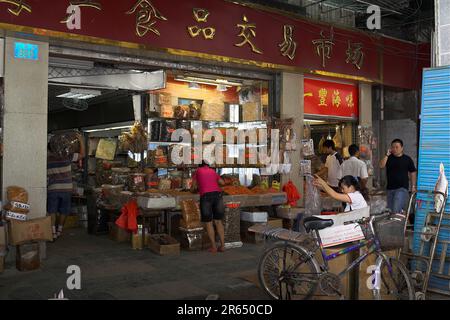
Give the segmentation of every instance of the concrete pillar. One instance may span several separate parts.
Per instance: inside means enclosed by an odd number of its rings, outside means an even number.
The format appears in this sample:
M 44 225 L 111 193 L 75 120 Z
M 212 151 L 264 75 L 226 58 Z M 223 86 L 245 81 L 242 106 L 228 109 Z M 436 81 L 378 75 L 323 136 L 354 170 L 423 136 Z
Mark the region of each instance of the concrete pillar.
M 371 84 L 360 83 L 359 88 L 359 97 L 360 107 L 359 114 L 360 112 L 359 121 L 362 126 L 363 125 L 368 126 L 372 126 L 372 88 Z
M 298 142 L 303 136 L 304 106 L 304 80 L 303 75 L 299 74 L 283 73 L 282 78 L 281 107 L 281 119 L 292 118 L 295 120 L 294 126 Z M 289 178 L 293 181 L 300 193 L 302 198 L 298 203 L 300 206 L 304 198 L 303 189 L 303 180 L 300 174 L 300 157 L 301 151 L 299 145 L 297 145 L 297 151 L 293 151 L 289 152 L 292 165 L 292 170 L 290 175 L 282 175 L 282 185 L 287 182 L 288 182 Z
M 363 126 L 367 126 L 372 127 L 372 84 L 361 83 L 359 86 L 359 124 Z M 374 157 L 376 153 L 372 153 L 372 164 L 375 170 L 378 166 L 378 160 Z M 369 177 L 368 183 L 367 185 L 370 191 L 373 187 L 373 177 Z
M 4 136 L 3 140 L 4 146 L 3 169 L 3 198 L 6 202 L 6 187 L 15 185 L 22 187 L 28 191 L 31 208 L 29 219 L 46 216 L 46 197 L 47 177 L 46 173 L 47 155 L 47 130 L 48 100 L 48 44 L 34 41 L 11 38 L 7 37 L 5 41 L 5 73 L 4 94 L 5 98 L 4 113 Z M 39 57 L 37 61 L 33 60 L 19 59 L 14 57 L 14 49 L 16 41 L 39 45 Z
M 448 14 L 450 10 L 450 2 L 447 0 L 435 0 L 435 27 L 436 33 L 433 47 L 435 51 L 436 66 L 445 66 L 450 65 L 450 15 Z

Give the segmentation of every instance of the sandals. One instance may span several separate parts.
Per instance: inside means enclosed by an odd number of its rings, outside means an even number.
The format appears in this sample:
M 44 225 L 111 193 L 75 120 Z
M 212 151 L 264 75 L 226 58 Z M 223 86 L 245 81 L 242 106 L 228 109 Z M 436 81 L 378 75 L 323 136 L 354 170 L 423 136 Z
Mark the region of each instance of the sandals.
M 213 253 L 217 253 L 218 250 L 216 249 L 218 248 L 212 247 L 208 249 L 208 252 Z

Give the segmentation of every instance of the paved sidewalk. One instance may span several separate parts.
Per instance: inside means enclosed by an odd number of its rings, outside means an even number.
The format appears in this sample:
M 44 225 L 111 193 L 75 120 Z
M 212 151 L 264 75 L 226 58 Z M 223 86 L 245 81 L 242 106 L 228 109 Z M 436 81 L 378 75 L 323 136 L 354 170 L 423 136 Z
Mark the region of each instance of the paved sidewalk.
M 256 270 L 259 256 L 265 247 L 245 243 L 242 248 L 228 250 L 224 253 L 211 254 L 206 251 L 196 252 L 181 251 L 180 256 L 158 256 L 147 249 L 136 251 L 131 248 L 131 244 L 114 242 L 106 236 L 97 236 L 89 235 L 82 229 L 70 229 L 65 231 L 65 235 L 56 242 L 47 244 L 47 259 L 43 261 L 40 271 L 20 272 L 16 270 L 14 261 L 9 257 L 4 273 L 0 275 L 0 299 L 48 299 L 63 288 L 66 298 L 73 299 L 158 299 L 164 300 L 177 299 L 204 299 L 211 294 L 218 294 L 220 299 L 267 299 L 266 295 L 256 286 Z M 78 265 L 81 269 L 82 289 L 70 291 L 66 289 L 66 281 L 69 276 L 66 272 L 68 265 Z

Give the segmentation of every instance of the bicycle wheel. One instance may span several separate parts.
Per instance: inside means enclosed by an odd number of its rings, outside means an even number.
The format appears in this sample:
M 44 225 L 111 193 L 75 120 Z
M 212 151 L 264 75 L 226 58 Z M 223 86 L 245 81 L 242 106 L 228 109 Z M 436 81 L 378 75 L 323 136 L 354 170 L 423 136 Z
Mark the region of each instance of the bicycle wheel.
M 259 261 L 258 270 L 259 281 L 264 291 L 273 299 L 308 299 L 315 291 L 318 284 L 318 278 L 320 270 L 315 259 L 309 257 L 306 250 L 299 246 L 282 242 L 278 242 L 264 252 Z
M 389 267 L 386 261 L 387 260 L 383 260 L 381 267 L 381 290 L 379 299 L 388 300 L 415 300 L 415 292 L 412 280 L 407 269 L 402 262 L 395 258 L 389 256 L 388 260 L 391 266 L 392 270 L 390 273 Z

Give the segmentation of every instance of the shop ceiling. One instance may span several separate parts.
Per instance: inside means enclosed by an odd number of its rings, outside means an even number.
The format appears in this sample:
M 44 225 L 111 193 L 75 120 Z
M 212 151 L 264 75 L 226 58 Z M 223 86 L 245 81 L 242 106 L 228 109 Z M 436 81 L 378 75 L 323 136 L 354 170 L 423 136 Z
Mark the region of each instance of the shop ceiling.
M 102 63 L 97 63 L 92 61 L 51 57 L 49 64 L 49 85 L 48 98 L 49 112 L 63 111 L 67 109 L 82 111 L 86 110 L 91 105 L 95 105 L 129 96 L 141 92 L 158 89 L 165 87 L 165 73 L 161 70 L 137 70 L 127 66 L 109 65 Z

